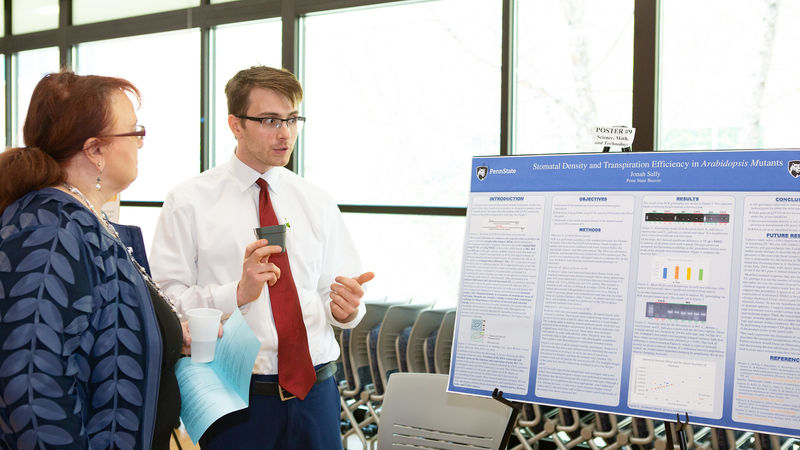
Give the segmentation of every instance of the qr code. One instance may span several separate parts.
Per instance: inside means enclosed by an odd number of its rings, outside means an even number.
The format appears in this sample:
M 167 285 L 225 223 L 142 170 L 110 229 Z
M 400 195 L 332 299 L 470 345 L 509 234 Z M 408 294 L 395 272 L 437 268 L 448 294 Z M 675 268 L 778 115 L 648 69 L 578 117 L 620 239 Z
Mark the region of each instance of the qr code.
M 483 342 L 484 338 L 485 330 L 485 320 L 479 319 L 472 319 L 471 322 L 470 339 L 474 342 Z

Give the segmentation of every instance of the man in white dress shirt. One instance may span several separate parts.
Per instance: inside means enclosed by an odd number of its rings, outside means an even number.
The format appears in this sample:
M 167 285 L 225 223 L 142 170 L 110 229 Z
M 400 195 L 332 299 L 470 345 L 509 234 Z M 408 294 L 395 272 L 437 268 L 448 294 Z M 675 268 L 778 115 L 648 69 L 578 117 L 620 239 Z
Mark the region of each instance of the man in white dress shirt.
M 341 448 L 339 398 L 330 363 L 338 358 L 339 350 L 331 325 L 347 328 L 355 327 L 364 315 L 362 284 L 373 278 L 373 273 L 361 273 L 360 259 L 335 202 L 324 191 L 283 167 L 288 163 L 304 119 L 298 115 L 303 90 L 295 77 L 288 71 L 259 66 L 239 71 L 226 85 L 230 128 L 238 143 L 232 159 L 181 184 L 169 193 L 163 206 L 152 246 L 151 264 L 154 277 L 182 311 L 197 307 L 217 308 L 228 314 L 238 308 L 262 343 L 254 368 L 249 408 L 221 418 L 202 436 L 201 448 L 275 448 L 322 449 Z M 311 360 L 316 373 L 310 371 L 310 392 L 291 392 L 278 386 L 278 339 L 269 288 L 288 278 L 270 258 L 277 261 L 282 248 L 254 238 L 253 229 L 259 226 L 259 203 L 266 194 L 279 223 L 288 223 L 285 246 L 288 256 L 289 271 L 295 283 Z

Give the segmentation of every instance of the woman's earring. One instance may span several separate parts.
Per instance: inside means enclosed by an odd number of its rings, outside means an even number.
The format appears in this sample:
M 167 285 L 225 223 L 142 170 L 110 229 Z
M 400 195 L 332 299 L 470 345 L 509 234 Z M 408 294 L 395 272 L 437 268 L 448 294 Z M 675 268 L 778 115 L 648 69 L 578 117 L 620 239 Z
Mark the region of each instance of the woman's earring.
M 99 169 L 99 171 L 98 175 L 96 179 L 95 189 L 98 191 L 101 189 L 101 176 L 103 171 L 102 168 L 101 163 L 98 162 L 97 164 Z

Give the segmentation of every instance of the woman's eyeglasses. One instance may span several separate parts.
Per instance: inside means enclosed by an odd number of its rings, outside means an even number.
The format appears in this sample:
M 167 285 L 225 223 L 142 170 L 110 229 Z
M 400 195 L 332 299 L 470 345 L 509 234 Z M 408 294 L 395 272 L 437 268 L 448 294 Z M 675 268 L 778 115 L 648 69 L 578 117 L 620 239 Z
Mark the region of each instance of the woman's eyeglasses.
M 106 135 L 96 136 L 101 138 L 106 137 L 122 137 L 133 136 L 137 137 L 140 141 L 144 138 L 146 134 L 146 128 L 142 125 L 136 125 L 135 131 L 125 133 Z

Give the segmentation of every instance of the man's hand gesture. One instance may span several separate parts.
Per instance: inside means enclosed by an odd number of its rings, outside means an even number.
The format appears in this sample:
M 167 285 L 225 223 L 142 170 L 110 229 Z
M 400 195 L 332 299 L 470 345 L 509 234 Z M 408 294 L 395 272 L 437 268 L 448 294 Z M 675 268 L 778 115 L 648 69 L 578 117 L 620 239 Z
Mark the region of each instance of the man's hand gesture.
M 361 302 L 364 292 L 362 285 L 374 278 L 374 273 L 370 272 L 366 272 L 355 278 L 351 278 L 340 276 L 335 278 L 336 283 L 331 284 L 330 304 L 331 312 L 334 318 L 341 323 L 345 323 L 349 322 L 355 318 L 358 312 L 358 308 Z

